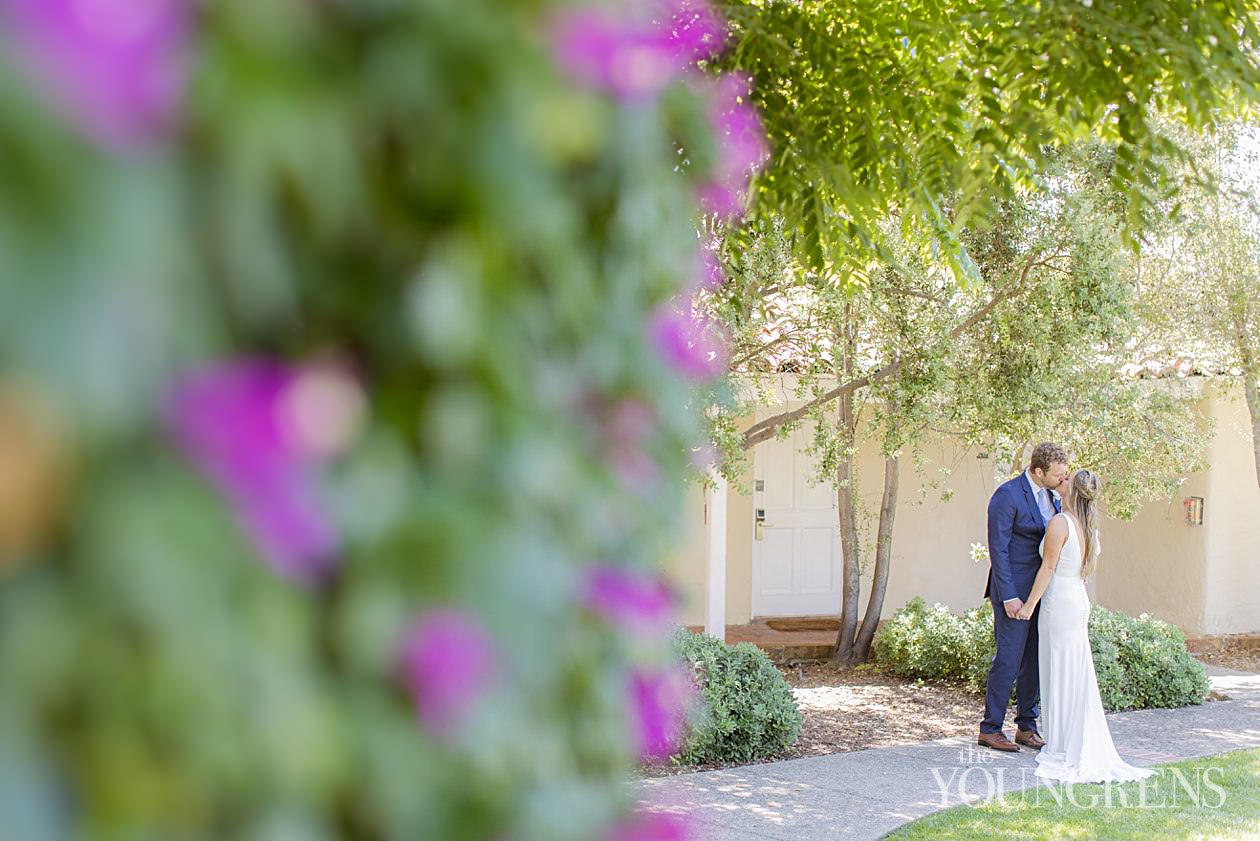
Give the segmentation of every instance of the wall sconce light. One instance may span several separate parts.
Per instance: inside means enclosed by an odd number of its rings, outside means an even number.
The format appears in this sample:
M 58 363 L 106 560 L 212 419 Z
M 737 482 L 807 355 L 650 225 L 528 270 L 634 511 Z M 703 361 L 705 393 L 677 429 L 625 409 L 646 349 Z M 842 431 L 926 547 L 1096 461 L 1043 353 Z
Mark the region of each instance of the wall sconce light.
M 1196 496 L 1192 496 L 1184 499 L 1183 503 L 1185 520 L 1187 525 L 1196 526 L 1202 526 L 1203 520 L 1204 498 Z

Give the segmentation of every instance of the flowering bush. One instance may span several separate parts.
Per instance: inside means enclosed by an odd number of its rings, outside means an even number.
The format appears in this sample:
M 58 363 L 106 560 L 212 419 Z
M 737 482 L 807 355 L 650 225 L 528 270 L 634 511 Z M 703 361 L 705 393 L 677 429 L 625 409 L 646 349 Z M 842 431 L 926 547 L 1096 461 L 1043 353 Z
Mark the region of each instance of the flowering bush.
M 734 215 L 765 148 L 744 84 L 716 78 L 699 65 L 724 47 L 723 23 L 702 0 L 599 5 L 221 0 L 0 0 L 0 526 L 0 824 L 12 838 L 487 839 L 669 839 L 690 837 L 687 825 L 668 813 L 637 813 L 623 780 L 636 761 L 676 751 L 690 689 L 668 643 L 675 598 L 657 567 L 678 532 L 683 478 L 706 451 L 698 416 L 726 359 L 722 332 L 693 313 L 692 298 L 723 279 L 697 237 L 702 202 Z

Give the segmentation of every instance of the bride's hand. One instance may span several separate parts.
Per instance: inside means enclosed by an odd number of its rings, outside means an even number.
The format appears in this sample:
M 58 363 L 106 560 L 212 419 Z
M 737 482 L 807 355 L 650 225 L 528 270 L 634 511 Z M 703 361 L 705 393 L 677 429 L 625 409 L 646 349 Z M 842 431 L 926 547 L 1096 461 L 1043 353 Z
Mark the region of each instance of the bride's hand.
M 1033 612 L 1033 607 L 1027 604 L 1026 604 L 1018 611 L 1017 618 L 1021 620 L 1030 620 Z

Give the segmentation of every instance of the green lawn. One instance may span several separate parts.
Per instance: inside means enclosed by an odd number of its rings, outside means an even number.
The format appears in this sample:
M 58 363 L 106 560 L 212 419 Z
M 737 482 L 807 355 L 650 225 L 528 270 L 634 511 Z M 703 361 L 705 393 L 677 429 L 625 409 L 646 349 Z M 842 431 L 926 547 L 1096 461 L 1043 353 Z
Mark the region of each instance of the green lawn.
M 1009 793 L 1005 798 L 973 806 L 958 806 L 918 820 L 887 836 L 893 839 L 971 839 L 989 837 L 1028 839 L 1228 839 L 1260 837 L 1260 750 L 1247 750 L 1162 765 L 1159 774 L 1145 781 L 1145 806 L 1141 798 L 1141 782 L 1110 785 L 1111 806 L 1106 803 L 1108 785 L 1081 785 L 1058 788 L 1060 803 L 1046 790 Z

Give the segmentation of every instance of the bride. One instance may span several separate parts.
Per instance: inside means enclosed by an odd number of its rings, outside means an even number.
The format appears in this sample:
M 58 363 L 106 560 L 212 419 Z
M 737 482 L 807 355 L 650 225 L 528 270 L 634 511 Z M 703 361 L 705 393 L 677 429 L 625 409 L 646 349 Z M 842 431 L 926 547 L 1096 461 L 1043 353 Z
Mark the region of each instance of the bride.
M 1043 561 L 1029 597 L 1017 616 L 1027 621 L 1041 601 L 1038 648 L 1042 712 L 1040 733 L 1047 742 L 1037 757 L 1036 776 L 1073 783 L 1140 780 L 1155 772 L 1125 763 L 1117 753 L 1103 711 L 1087 629 L 1090 607 L 1084 581 L 1094 571 L 1099 550 L 1097 505 L 1100 483 L 1096 475 L 1084 469 L 1072 473 L 1063 496 L 1063 512 L 1050 519 L 1041 549 Z

